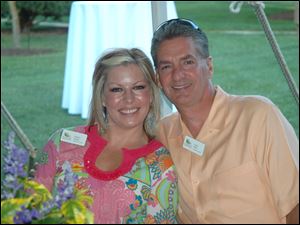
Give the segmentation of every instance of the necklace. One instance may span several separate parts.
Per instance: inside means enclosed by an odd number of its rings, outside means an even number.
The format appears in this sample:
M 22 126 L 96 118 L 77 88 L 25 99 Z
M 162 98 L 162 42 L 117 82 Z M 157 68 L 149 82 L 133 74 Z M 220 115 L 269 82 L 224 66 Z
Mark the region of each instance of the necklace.
M 154 139 L 150 140 L 147 144 L 142 146 L 138 148 L 132 149 L 122 148 L 123 160 L 119 167 L 111 171 L 104 171 L 96 166 L 96 160 L 99 155 L 107 144 L 107 141 L 103 137 L 98 134 L 97 125 L 93 126 L 86 127 L 86 133 L 88 136 L 88 140 L 90 144 L 84 156 L 84 167 L 88 174 L 97 179 L 104 180 L 113 180 L 127 173 L 131 170 L 135 163 L 137 159 L 144 157 L 158 149 L 160 147 L 163 145 L 158 141 Z

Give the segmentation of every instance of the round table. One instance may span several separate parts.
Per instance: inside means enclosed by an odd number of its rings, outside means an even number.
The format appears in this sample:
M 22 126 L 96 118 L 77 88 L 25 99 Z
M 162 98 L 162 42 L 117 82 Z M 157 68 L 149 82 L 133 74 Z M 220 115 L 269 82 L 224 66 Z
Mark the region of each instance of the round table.
M 74 2 L 71 7 L 68 36 L 67 50 L 65 68 L 62 107 L 68 110 L 68 114 L 81 114 L 81 117 L 85 119 L 89 116 L 89 108 L 92 91 L 92 77 L 95 64 L 100 55 L 107 49 L 119 47 L 131 48 L 136 47 L 142 50 L 151 58 L 150 52 L 151 42 L 153 31 L 151 5 L 151 1 L 142 1 L 138 2 L 132 1 L 107 1 L 96 2 L 85 1 L 83 2 Z M 167 2 L 167 19 L 177 18 L 176 8 L 174 2 Z

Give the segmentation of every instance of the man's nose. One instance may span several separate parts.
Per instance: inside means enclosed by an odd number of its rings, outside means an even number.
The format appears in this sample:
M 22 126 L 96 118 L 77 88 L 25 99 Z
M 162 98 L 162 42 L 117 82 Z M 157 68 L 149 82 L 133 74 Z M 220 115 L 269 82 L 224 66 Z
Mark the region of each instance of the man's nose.
M 184 75 L 183 70 L 181 65 L 179 65 L 175 67 L 173 71 L 172 78 L 175 80 L 180 80 Z

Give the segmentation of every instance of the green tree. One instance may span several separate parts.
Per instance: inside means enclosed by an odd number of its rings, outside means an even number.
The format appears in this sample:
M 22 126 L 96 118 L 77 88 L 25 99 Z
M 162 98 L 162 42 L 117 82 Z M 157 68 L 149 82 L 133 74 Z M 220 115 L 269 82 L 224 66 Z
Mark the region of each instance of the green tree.
M 38 16 L 45 19 L 50 18 L 54 20 L 59 20 L 63 16 L 68 16 L 70 12 L 70 9 L 72 1 L 16 1 L 16 6 L 18 10 L 19 15 L 20 25 L 21 31 L 25 31 L 30 29 L 33 25 L 33 21 L 37 19 Z M 7 1 L 1 1 L 1 17 L 11 18 L 8 6 Z

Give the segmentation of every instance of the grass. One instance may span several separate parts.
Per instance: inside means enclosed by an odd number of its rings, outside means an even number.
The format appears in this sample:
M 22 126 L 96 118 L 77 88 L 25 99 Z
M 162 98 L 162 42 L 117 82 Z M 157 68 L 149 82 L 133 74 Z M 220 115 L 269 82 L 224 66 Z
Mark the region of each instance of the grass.
M 214 60 L 215 69 L 214 76 L 214 82 L 221 85 L 224 89 L 234 94 L 248 94 L 265 96 L 272 100 L 280 109 L 293 126 L 299 138 L 299 109 L 290 91 L 287 83 L 268 43 L 265 39 L 263 35 L 253 35 L 249 36 L 233 35 L 224 34 L 220 37 L 213 33 L 209 35 L 212 42 L 212 55 L 215 55 Z M 276 35 L 281 48 L 282 52 L 286 57 L 286 61 L 290 68 L 298 88 L 299 88 L 299 49 L 296 36 L 286 35 Z M 225 41 L 231 39 L 230 44 Z M 221 47 L 226 43 L 226 48 Z M 236 43 L 244 43 L 236 46 Z
M 280 109 L 293 126 L 299 137 L 299 108 L 292 97 L 271 49 L 263 33 L 256 33 L 249 35 L 224 33 L 228 30 L 252 30 L 261 31 L 261 27 L 251 7 L 244 5 L 241 12 L 237 14 L 230 13 L 228 9 L 229 2 L 210 2 L 176 2 L 178 15 L 182 17 L 193 19 L 206 31 L 210 41 L 211 53 L 214 59 L 215 70 L 214 75 L 214 83 L 221 85 L 225 90 L 234 94 L 256 94 L 265 96 L 271 99 Z M 34 48 L 50 48 L 55 50 L 48 54 L 29 56 L 1 56 L 1 98 L 34 145 L 40 150 L 52 132 L 59 128 L 72 126 L 87 123 L 78 116 L 71 116 L 61 107 L 67 39 L 67 34 L 62 32 L 49 33 L 44 27 L 42 31 L 36 28 L 36 32 L 22 38 L 22 46 Z M 295 32 L 285 33 L 281 31 L 295 31 L 295 26 L 292 20 L 270 20 L 271 25 L 276 34 L 279 44 L 299 88 L 299 39 Z M 294 2 L 266 2 L 266 11 L 268 16 L 276 15 L 280 12 L 290 12 L 293 8 Z M 1 36 L 1 48 L 8 48 L 12 47 L 11 35 L 5 32 Z M 5 139 L 10 128 L 1 114 L 1 144 Z M 1 147 L 1 156 L 3 152 Z
M 191 19 L 197 22 L 205 31 L 219 30 L 261 30 L 261 26 L 257 21 L 256 16 L 252 7 L 248 4 L 244 3 L 241 9 L 240 13 L 235 14 L 230 12 L 229 7 L 230 3 L 227 1 L 177 1 L 176 3 L 177 11 L 180 17 L 185 18 Z M 265 5 L 265 12 L 268 17 L 273 17 L 279 13 L 286 12 L 293 12 L 294 8 L 295 2 L 290 1 L 282 2 L 284 1 L 272 2 L 264 1 Z M 286 20 L 277 20 L 272 22 L 272 28 L 275 30 L 295 30 L 295 24 L 290 21 Z
M 52 132 L 61 127 L 66 127 L 83 124 L 86 122 L 78 116 L 71 116 L 66 111 L 61 108 L 61 103 L 64 74 L 64 67 L 67 37 L 66 33 L 43 33 L 32 34 L 31 49 L 44 48 L 51 48 L 55 51 L 49 54 L 26 56 L 9 56 L 1 57 L 1 99 L 5 104 L 29 138 L 33 145 L 41 149 Z M 10 129 L 7 123 L 1 113 L 1 143 L 6 139 L 7 133 Z M 3 34 L 1 40 L 2 43 L 10 43 L 11 35 Z M 26 36 L 24 42 L 26 46 Z

